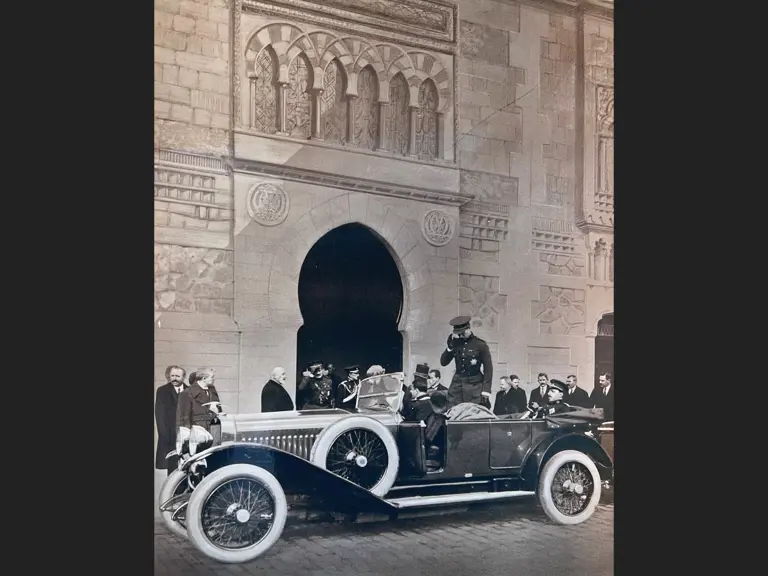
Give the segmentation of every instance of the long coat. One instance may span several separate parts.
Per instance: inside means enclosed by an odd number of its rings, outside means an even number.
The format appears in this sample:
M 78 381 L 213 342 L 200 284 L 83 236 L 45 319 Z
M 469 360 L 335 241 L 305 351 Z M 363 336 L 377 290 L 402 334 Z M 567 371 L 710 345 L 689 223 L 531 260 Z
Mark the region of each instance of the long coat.
M 593 390 L 590 396 L 590 403 L 589 407 L 596 408 L 602 408 L 604 411 L 604 421 L 613 421 L 614 417 L 613 411 L 614 399 L 614 394 L 613 385 L 612 383 L 609 389 L 607 395 L 603 393 L 602 387 L 596 386 Z
M 546 392 L 546 386 L 543 395 L 541 392 L 541 388 L 542 387 L 538 386 L 531 391 L 530 400 L 531 402 L 535 402 L 540 405 L 544 405 L 548 403 L 548 398 Z
M 169 462 L 165 457 L 168 453 L 176 449 L 176 435 L 177 431 L 176 422 L 176 413 L 179 395 L 176 392 L 173 384 L 167 383 L 157 389 L 156 398 L 155 411 L 158 433 L 158 439 L 156 457 L 156 469 L 167 470 Z M 185 384 L 182 391 L 189 387 Z
M 181 426 L 190 428 L 194 425 L 198 425 L 202 427 L 206 430 L 210 431 L 210 424 L 214 416 L 210 406 L 203 406 L 203 404 L 220 401 L 215 386 L 209 385 L 206 391 L 196 383 L 183 390 L 179 397 L 179 401 L 176 413 L 176 424 L 177 428 Z
M 497 415 L 514 414 L 526 411 L 527 402 L 526 401 L 526 394 L 523 389 L 518 387 L 517 389 L 511 388 L 506 392 L 502 390 L 497 393 L 493 409 L 493 413 Z
M 282 385 L 270 379 L 262 389 L 261 398 L 261 408 L 262 412 L 269 412 L 290 411 L 294 410 L 294 404 L 289 394 Z
M 564 399 L 566 402 L 572 406 L 576 406 L 586 408 L 591 408 L 589 394 L 583 389 L 577 386 L 576 386 L 574 390 L 565 394 Z

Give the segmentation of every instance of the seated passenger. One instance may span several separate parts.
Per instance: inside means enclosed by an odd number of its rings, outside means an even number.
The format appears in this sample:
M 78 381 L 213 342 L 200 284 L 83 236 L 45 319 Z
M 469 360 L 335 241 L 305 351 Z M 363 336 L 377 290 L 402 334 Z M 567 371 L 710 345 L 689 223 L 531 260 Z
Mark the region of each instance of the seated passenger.
M 552 379 L 549 383 L 547 389 L 547 394 L 548 404 L 545 406 L 540 406 L 535 402 L 531 402 L 528 407 L 528 411 L 523 418 L 544 418 L 544 416 L 576 411 L 580 411 L 580 408 L 571 406 L 563 401 L 564 396 L 568 390 L 568 385 L 560 380 Z

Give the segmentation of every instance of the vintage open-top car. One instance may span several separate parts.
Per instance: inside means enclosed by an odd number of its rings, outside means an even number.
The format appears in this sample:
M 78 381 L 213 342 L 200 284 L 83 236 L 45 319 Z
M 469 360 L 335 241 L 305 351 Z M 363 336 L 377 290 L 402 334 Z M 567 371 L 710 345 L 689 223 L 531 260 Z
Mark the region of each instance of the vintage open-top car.
M 399 373 L 369 378 L 360 383 L 355 412 L 333 409 L 241 415 L 221 415 L 221 442 L 190 455 L 186 443 L 179 468 L 169 475 L 160 492 L 160 509 L 165 523 L 174 534 L 187 538 L 204 554 L 223 563 L 250 562 L 270 549 L 281 535 L 288 516 L 315 510 L 347 516 L 373 514 L 395 519 L 402 511 L 536 495 L 547 517 L 559 524 L 578 524 L 590 518 L 599 503 L 602 483 L 612 479 L 612 462 L 595 435 L 602 419 L 602 410 L 586 410 L 536 419 L 521 419 L 519 415 L 496 417 L 488 411 L 464 411 L 475 416 L 465 419 L 455 407 L 430 443 L 425 436 L 425 423 L 404 422 L 401 413 L 404 374 Z

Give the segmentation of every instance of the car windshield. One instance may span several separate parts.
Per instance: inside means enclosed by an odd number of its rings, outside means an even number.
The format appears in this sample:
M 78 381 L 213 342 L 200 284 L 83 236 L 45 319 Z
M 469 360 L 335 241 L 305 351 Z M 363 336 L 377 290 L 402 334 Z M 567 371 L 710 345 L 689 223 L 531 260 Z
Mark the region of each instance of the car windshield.
M 357 399 L 357 410 L 383 410 L 395 412 L 400 408 L 404 376 L 403 372 L 370 377 L 361 381 Z

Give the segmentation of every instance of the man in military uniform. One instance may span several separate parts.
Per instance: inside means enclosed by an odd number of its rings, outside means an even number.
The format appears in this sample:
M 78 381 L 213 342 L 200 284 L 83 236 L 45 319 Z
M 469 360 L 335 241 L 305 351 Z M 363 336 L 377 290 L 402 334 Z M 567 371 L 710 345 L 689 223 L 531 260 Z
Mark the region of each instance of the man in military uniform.
M 534 412 L 533 418 L 543 418 L 544 416 L 576 411 L 581 408 L 571 406 L 563 400 L 569 388 L 567 384 L 557 379 L 553 379 L 548 383 L 547 394 L 548 405 L 540 406 L 535 402 L 531 402 L 528 409 Z
M 302 408 L 306 410 L 312 409 L 333 408 L 334 403 L 334 399 L 332 395 L 332 383 L 329 377 L 324 374 L 323 364 L 320 362 L 313 362 L 308 367 L 307 371 L 303 372 L 303 377 L 301 382 L 298 387 L 298 393 L 304 400 L 304 404 Z
M 349 411 L 354 411 L 356 404 L 356 397 L 359 387 L 359 376 L 360 371 L 359 366 L 355 365 L 344 368 L 348 376 L 346 380 L 340 382 L 337 388 L 335 407 Z
M 459 316 L 450 321 L 453 331 L 447 340 L 447 348 L 441 355 L 440 362 L 442 366 L 446 366 L 455 359 L 455 372 L 448 390 L 448 409 L 463 402 L 470 402 L 482 405 L 490 409 L 490 401 L 493 373 L 492 360 L 487 343 L 473 334 L 470 325 L 471 318 L 467 316 Z

